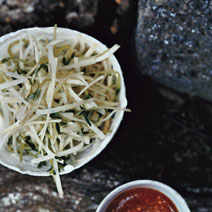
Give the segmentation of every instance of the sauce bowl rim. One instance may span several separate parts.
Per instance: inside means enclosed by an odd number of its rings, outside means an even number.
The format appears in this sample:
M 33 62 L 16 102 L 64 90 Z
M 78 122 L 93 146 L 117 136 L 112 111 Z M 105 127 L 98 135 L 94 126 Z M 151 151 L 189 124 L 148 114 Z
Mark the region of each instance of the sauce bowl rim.
M 121 193 L 125 191 L 130 190 L 134 188 L 140 188 L 138 187 L 144 188 L 148 188 L 156 190 L 162 193 L 166 196 L 174 203 L 176 207 L 179 212 L 190 212 L 190 210 L 186 202 L 182 196 L 179 193 L 169 186 L 161 182 L 153 180 L 149 180 L 145 179 L 146 180 L 137 180 L 126 183 L 119 186 L 110 192 L 102 201 L 98 207 L 96 211 L 97 212 L 105 212 L 107 208 L 111 202 L 113 200 Z

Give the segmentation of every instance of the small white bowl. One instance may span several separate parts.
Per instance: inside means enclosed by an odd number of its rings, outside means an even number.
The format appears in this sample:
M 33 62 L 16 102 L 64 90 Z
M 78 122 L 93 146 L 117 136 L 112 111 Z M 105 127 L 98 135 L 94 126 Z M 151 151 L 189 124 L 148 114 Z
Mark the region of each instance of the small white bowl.
M 174 203 L 179 212 L 190 212 L 190 209 L 189 209 L 187 204 L 181 195 L 176 191 L 167 185 L 157 181 L 149 180 L 137 180 L 122 185 L 118 187 L 111 192 L 106 196 L 98 207 L 96 211 L 97 212 L 105 212 L 110 203 L 120 194 L 127 190 L 130 190 L 134 188 L 150 188 L 158 191 L 164 194 Z
M 31 164 L 30 160 L 24 159 L 21 163 L 18 156 L 13 153 L 8 152 L 7 145 L 3 145 L 0 149 L 0 164 L 1 164 L 11 169 L 19 172 L 23 174 L 27 174 L 37 176 L 50 176 L 49 172 L 42 168 L 38 169 L 36 164 Z M 9 44 L 18 39 L 21 35 L 23 39 L 27 34 L 31 34 L 35 37 L 43 37 L 41 39 L 52 38 L 54 31 L 54 27 L 45 27 L 43 28 L 37 27 L 33 28 L 29 28 L 10 33 L 0 37 L 0 59 L 2 59 L 9 56 L 7 51 Z M 66 174 L 71 172 L 74 170 L 79 168 L 97 156 L 108 144 L 112 139 L 116 132 L 123 118 L 124 112 L 122 111 L 117 111 L 110 127 L 111 132 L 107 134 L 106 138 L 103 141 L 99 140 L 98 139 L 94 151 L 91 146 L 91 154 L 87 155 L 85 160 L 74 165 L 74 167 L 70 166 L 66 166 L 60 174 Z M 70 39 L 75 40 L 81 38 L 86 41 L 88 45 L 95 43 L 97 47 L 96 52 L 101 53 L 108 49 L 105 45 L 96 39 L 86 34 L 73 30 L 65 28 L 61 28 L 57 27 L 57 39 Z M 113 54 L 109 59 L 113 67 L 113 69 L 120 73 L 121 81 L 121 86 L 119 98 L 120 105 L 121 109 L 127 107 L 127 103 L 124 80 L 121 68 L 117 60 Z M 0 129 L 3 128 L 4 124 L 2 119 L 0 116 Z M 0 140 L 1 143 L 1 137 Z

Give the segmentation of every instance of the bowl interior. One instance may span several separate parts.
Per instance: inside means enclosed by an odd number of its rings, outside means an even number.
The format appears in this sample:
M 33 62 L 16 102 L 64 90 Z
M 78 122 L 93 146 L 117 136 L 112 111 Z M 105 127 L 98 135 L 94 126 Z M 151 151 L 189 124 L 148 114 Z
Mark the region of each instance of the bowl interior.
M 44 168 L 37 168 L 37 165 L 30 162 L 32 158 L 27 157 L 21 162 L 16 154 L 8 152 L 7 145 L 2 145 L 0 150 L 1 152 L 0 159 L 0 163 L 5 166 L 9 168 L 24 174 L 39 176 L 49 176 L 49 172 Z M 65 174 L 70 172 L 82 166 L 98 155 L 106 146 L 110 142 L 118 128 L 123 117 L 123 111 L 118 111 L 115 116 L 110 127 L 111 132 L 107 135 L 105 139 L 101 141 L 100 140 L 96 140 L 94 145 L 92 145 L 83 153 L 86 160 L 80 161 L 72 166 L 67 165 L 61 173 L 61 174 Z M 0 59 L 8 57 L 7 49 L 9 44 L 14 41 L 20 36 L 24 37 L 29 33 L 33 35 L 36 38 L 51 39 L 53 35 L 54 29 L 55 28 L 51 27 L 46 28 L 30 28 L 21 30 L 5 35 L 0 38 L 0 50 L 1 48 Z M 91 45 L 94 42 L 97 46 L 96 51 L 100 53 L 108 49 L 107 47 L 99 41 L 92 37 L 80 32 L 73 30 L 62 28 L 57 28 L 57 39 L 60 40 L 67 39 L 75 41 L 81 37 L 86 41 L 87 45 Z M 119 72 L 121 77 L 121 87 L 119 99 L 120 101 L 120 107 L 125 108 L 127 104 L 124 81 L 122 72 L 119 64 L 116 58 L 112 55 L 109 59 L 113 67 L 113 69 Z M 4 123 L 4 119 L 0 118 L 0 127 L 2 127 Z
M 180 194 L 175 191 L 175 190 L 165 184 L 156 181 L 148 180 L 136 180 L 138 181 L 133 181 L 122 185 L 118 187 L 108 194 L 103 200 L 100 204 L 96 211 L 97 212 L 105 212 L 107 208 L 113 199 L 117 197 L 117 196 L 125 191 L 135 188 L 140 188 L 138 187 L 146 188 L 150 188 L 159 191 L 167 196 L 175 205 L 179 212 L 190 212 L 190 211 L 187 204 Z

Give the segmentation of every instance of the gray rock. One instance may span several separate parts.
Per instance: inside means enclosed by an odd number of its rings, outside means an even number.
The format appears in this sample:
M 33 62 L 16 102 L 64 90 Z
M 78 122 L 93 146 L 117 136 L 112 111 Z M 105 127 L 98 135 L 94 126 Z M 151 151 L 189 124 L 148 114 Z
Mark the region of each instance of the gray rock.
M 143 77 L 138 77 L 133 73 L 134 67 L 133 59 L 135 54 L 130 54 L 132 32 L 135 26 L 136 6 L 137 0 L 54 0 L 0 0 L 0 34 L 31 26 L 51 26 L 56 23 L 60 26 L 79 29 L 98 38 L 109 46 L 117 42 L 123 47 L 116 53 L 124 73 L 130 109 L 132 109 L 132 113 L 126 113 L 123 122 L 113 140 L 99 156 L 84 166 L 70 174 L 61 176 L 64 193 L 64 198 L 60 199 L 57 194 L 55 185 L 51 177 L 36 177 L 19 174 L 0 165 L 0 212 L 21 211 L 50 211 L 79 212 L 94 212 L 101 201 L 111 190 L 126 182 L 139 179 L 154 179 L 166 183 L 178 191 L 186 200 L 191 210 L 199 212 L 212 212 L 212 191 L 211 187 L 212 181 L 212 154 L 211 141 L 212 133 L 211 128 L 212 122 L 211 118 L 212 112 L 211 104 L 196 98 L 189 99 L 186 95 L 182 95 L 169 89 L 160 88 L 160 96 L 157 87 Z M 210 21 L 205 18 L 210 16 L 211 10 L 206 1 L 201 1 L 200 9 L 194 9 L 199 1 L 187 3 L 183 0 L 177 2 L 172 0 L 167 1 L 163 0 L 144 0 L 139 2 L 140 12 L 136 40 L 140 47 L 138 56 L 140 67 L 147 72 L 154 74 L 154 67 L 158 66 L 159 71 L 166 70 L 164 74 L 166 80 L 169 73 L 184 77 L 183 71 L 189 70 L 191 60 L 194 64 L 193 69 L 198 72 L 202 64 L 207 64 L 207 69 L 210 64 L 206 63 L 210 57 L 208 53 L 210 49 Z M 189 38 L 198 42 L 208 51 L 203 56 L 204 50 L 191 43 L 194 48 L 190 48 L 184 41 L 180 42 L 178 36 L 182 36 L 189 41 Z M 187 51 L 195 51 L 198 59 L 188 56 Z M 177 67 L 181 72 L 176 74 L 173 67 Z M 190 31 L 199 29 L 199 35 Z M 174 64 L 168 62 L 170 57 Z M 204 31 L 206 23 L 208 30 Z M 166 19 L 163 14 L 168 14 Z M 182 22 L 178 16 L 182 16 Z M 154 36 L 159 37 L 154 40 Z M 175 82 L 179 85 L 179 80 Z M 157 11 L 154 6 L 158 7 Z
M 68 0 L 44 0 L 46 1 L 38 0 L 0 0 L 0 35 L 2 35 L 22 28 L 38 26 L 52 26 L 56 24 L 61 27 L 65 27 L 75 29 L 92 35 L 98 38 L 104 42 L 111 45 L 118 41 L 130 36 L 132 33 L 131 29 L 135 26 L 137 6 L 137 2 L 133 0 Z
M 139 6 L 138 23 L 136 31 L 136 51 L 139 70 L 143 73 L 148 75 L 160 83 L 167 86 L 190 95 L 195 95 L 211 101 L 212 97 L 212 56 L 211 52 L 212 46 L 212 2 L 207 0 L 196 0 L 192 1 L 188 0 L 139 0 Z
M 76 26 L 85 27 L 93 25 L 95 21 L 95 18 L 97 14 L 98 4 L 99 0 L 94 0 L 96 1 L 90 0 L 86 0 L 88 1 L 68 1 L 67 5 L 66 14 L 65 18 L 68 24 L 72 24 Z
M 44 1 L 40 0 L 21 0 L 23 1 L 15 0 L 0 0 L 0 21 L 1 25 L 0 34 L 4 34 L 17 29 L 26 27 L 41 26 L 53 26 L 54 24 L 58 24 L 58 26 L 64 26 L 74 28 L 82 29 L 88 27 L 90 27 L 94 24 L 97 13 L 98 3 L 101 0 L 82 0 L 78 1 L 72 0 L 68 1 L 62 0 L 48 0 Z

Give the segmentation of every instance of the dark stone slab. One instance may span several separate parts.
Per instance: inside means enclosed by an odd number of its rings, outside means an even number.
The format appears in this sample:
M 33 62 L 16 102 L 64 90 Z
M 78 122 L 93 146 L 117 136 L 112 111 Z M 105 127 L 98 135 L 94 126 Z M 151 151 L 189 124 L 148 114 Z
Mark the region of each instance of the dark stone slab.
M 184 92 L 190 95 L 195 95 L 208 100 L 211 101 L 212 97 L 212 85 L 211 81 L 212 77 L 212 56 L 211 52 L 212 44 L 212 6 L 211 1 L 205 0 L 200 1 L 196 0 L 192 1 L 188 0 L 139 0 L 139 4 L 138 23 L 136 33 L 137 58 L 140 71 L 150 76 L 162 84 L 175 89 L 181 92 Z
M 92 34 L 109 41 L 111 38 L 116 39 L 120 33 L 124 38 L 126 34 L 131 35 L 133 26 L 137 11 L 137 2 L 132 0 L 78 0 L 80 1 L 72 0 L 44 0 L 46 1 L 38 0 L 2 0 L 0 3 L 0 22 L 1 26 L 0 31 L 0 35 L 26 27 L 43 26 L 52 26 L 56 24 L 61 27 L 65 27 L 78 30 Z
M 17 0 L 7 0 L 5 1 L 0 1 L 0 22 L 2 26 L 0 30 L 1 34 L 18 29 L 23 27 L 44 26 L 52 26 L 55 24 L 62 26 L 66 25 L 66 27 L 71 26 L 80 29 L 90 27 L 94 24 L 96 13 L 97 15 L 98 2 L 101 0 L 86 0 L 78 1 L 72 0 L 68 1 L 64 0 L 44 0 L 46 1 L 38 0 L 25 0 L 21 1 Z
M 86 26 L 80 24 L 83 19 L 66 20 L 66 15 L 76 10 L 79 15 L 76 4 L 73 10 L 67 1 L 34 1 L 34 10 L 27 15 L 23 12 L 24 4 L 32 4 L 31 0 L 19 1 L 13 1 L 0 1 L 0 34 L 30 26 L 46 26 L 53 25 L 58 18 L 58 11 L 63 11 L 59 26 L 69 27 L 77 29 L 76 25 L 81 26 L 81 31 L 91 34 L 110 46 L 117 42 L 123 47 L 116 53 L 122 67 L 126 83 L 129 103 L 128 107 L 132 109 L 132 113 L 126 113 L 123 121 L 115 137 L 104 151 L 88 164 L 70 174 L 61 177 L 65 195 L 63 199 L 58 198 L 55 185 L 51 177 L 34 177 L 20 174 L 0 166 L 0 212 L 24 211 L 29 212 L 39 211 L 94 212 L 101 201 L 111 190 L 126 182 L 139 179 L 154 179 L 165 183 L 173 187 L 186 199 L 192 212 L 212 212 L 212 168 L 211 125 L 212 105 L 198 98 L 191 98 L 155 84 L 149 78 L 136 74 L 136 69 L 134 61 L 135 53 L 132 49 L 131 43 L 132 33 L 136 25 L 136 1 L 132 0 L 98 0 L 97 9 L 89 7 L 82 11 L 93 11 L 95 21 L 89 21 Z M 26 22 L 22 22 L 11 15 L 11 22 L 7 22 L 2 18 L 14 12 L 15 8 L 26 16 Z M 152 67 L 152 61 L 145 62 L 146 67 Z M 1 9 L 4 5 L 8 7 L 7 12 Z M 14 2 L 15 6 L 7 6 L 9 2 Z M 49 16 L 46 20 L 42 20 L 44 16 Z M 145 52 L 148 54 L 147 44 Z M 31 22 L 27 21 L 29 15 Z M 83 0 L 74 2 L 86 2 Z
M 106 149 L 95 159 L 83 167 L 70 174 L 61 177 L 65 194 L 64 199 L 60 199 L 57 195 L 55 186 L 51 177 L 34 177 L 20 174 L 0 166 L 0 211 L 36 211 L 43 209 L 51 211 L 55 211 L 94 212 L 101 200 L 113 189 L 126 182 L 139 179 L 154 179 L 165 183 L 171 186 L 179 192 L 186 200 L 190 207 L 191 211 L 202 212 L 212 212 L 212 204 L 211 200 L 212 194 L 212 165 L 211 132 L 210 127 L 212 123 L 210 118 L 212 110 L 211 105 L 198 99 L 188 99 L 184 96 L 178 95 L 160 87 L 160 92 L 148 81 L 141 81 L 132 76 L 128 81 L 128 93 L 130 102 L 129 106 L 133 112 L 126 114 L 123 122 L 118 132 L 115 137 Z M 141 100 L 132 99 L 133 91 L 140 83 L 144 84 L 141 90 Z

